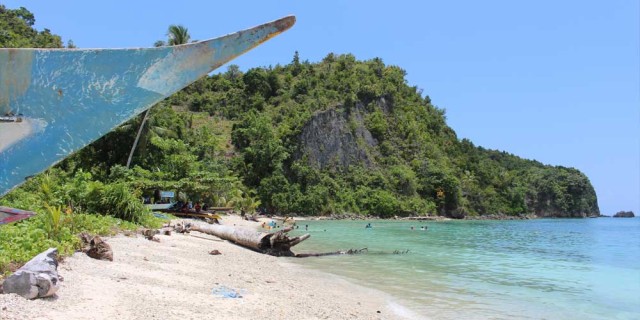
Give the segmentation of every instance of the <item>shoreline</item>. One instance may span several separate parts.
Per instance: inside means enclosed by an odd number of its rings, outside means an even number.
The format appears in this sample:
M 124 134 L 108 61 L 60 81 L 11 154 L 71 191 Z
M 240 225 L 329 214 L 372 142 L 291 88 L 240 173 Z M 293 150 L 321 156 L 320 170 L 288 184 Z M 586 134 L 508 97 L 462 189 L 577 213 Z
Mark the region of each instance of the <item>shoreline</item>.
M 524 220 L 547 219 L 577 219 L 600 218 L 609 218 L 612 216 L 600 215 L 596 215 L 580 217 L 564 216 L 539 216 L 535 214 L 522 214 L 516 215 L 498 214 L 494 214 L 471 216 L 466 216 L 462 218 L 454 218 L 442 216 L 417 216 L 397 217 L 397 216 L 389 218 L 371 217 L 346 214 L 333 214 L 328 216 L 288 216 L 287 218 L 296 221 L 344 220 L 365 221 L 369 220 L 400 221 L 432 221 L 436 222 L 449 221 L 464 221 L 487 220 L 502 220 L 506 221 L 511 220 Z M 274 215 L 272 216 L 258 216 L 258 219 L 272 219 L 282 221 L 286 217 Z
M 7 320 L 32 318 L 39 319 L 85 319 L 89 313 L 95 319 L 148 319 L 154 317 L 173 319 L 196 318 L 235 319 L 277 318 L 318 319 L 322 318 L 393 319 L 405 319 L 418 318 L 413 312 L 397 303 L 396 299 L 384 292 L 358 285 L 336 275 L 306 268 L 290 260 L 261 254 L 205 234 L 195 232 L 188 234 L 157 235 L 161 242 L 148 241 L 141 236 L 129 237 L 122 234 L 103 239 L 113 248 L 114 262 L 91 259 L 86 254 L 78 252 L 62 261 L 57 269 L 64 278 L 56 295 L 50 298 L 30 300 L 11 294 L 0 294 L 0 318 Z M 259 228 L 259 223 L 242 220 L 237 216 L 223 216 L 222 223 L 250 228 Z M 225 298 L 214 294 L 221 289 L 237 292 L 242 298 Z M 219 250 L 222 255 L 210 255 L 208 251 Z
M 33 124 L 31 120 L 23 118 L 22 122 L 14 122 L 0 123 L 0 136 L 2 136 L 2 139 L 0 139 L 0 153 L 12 145 L 28 137 L 35 131 L 33 128 Z

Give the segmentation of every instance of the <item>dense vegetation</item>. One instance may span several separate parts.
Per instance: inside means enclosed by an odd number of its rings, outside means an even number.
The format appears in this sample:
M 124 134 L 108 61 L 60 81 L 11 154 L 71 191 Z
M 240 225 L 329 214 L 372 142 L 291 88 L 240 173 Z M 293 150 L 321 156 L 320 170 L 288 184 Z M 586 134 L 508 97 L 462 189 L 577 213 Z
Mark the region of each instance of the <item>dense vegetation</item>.
M 458 140 L 453 130 L 446 125 L 444 111 L 432 105 L 429 96 L 423 98 L 419 90 L 406 84 L 404 70 L 394 66 L 387 66 L 379 59 L 358 62 L 352 55 L 329 55 L 319 63 L 300 62 L 296 53 L 292 62 L 285 66 L 249 69 L 245 74 L 233 65 L 224 73 L 202 79 L 168 99 L 153 109 L 131 169 L 122 168 L 139 121 L 135 120 L 98 141 L 62 164 L 64 171 L 83 169 L 108 182 L 123 180 L 139 189 L 170 188 L 182 191 L 193 199 L 223 206 L 226 200 L 255 192 L 266 211 L 285 214 L 313 214 L 350 213 L 379 216 L 436 214 L 457 217 L 495 213 L 507 214 L 534 213 L 544 216 L 581 216 L 598 213 L 595 194 L 587 178 L 576 169 L 547 166 L 506 153 L 475 146 L 468 139 Z M 353 137 L 350 145 L 336 137 L 336 133 Z M 337 150 L 328 144 L 335 140 L 342 145 Z M 312 144 L 318 137 L 328 143 Z M 340 121 L 346 123 L 347 129 L 340 127 Z
M 595 193 L 587 177 L 575 169 L 547 166 L 506 153 L 477 147 L 469 139 L 458 140 L 455 133 L 445 122 L 445 112 L 432 104 L 429 96 L 423 97 L 421 90 L 406 83 L 404 71 L 396 66 L 387 66 L 379 59 L 358 62 L 354 56 L 329 54 L 319 63 L 301 62 L 296 52 L 291 63 L 284 66 L 251 69 L 242 74 L 233 66 L 225 73 L 204 79 L 175 95 L 167 103 L 188 107 L 191 112 L 206 112 L 215 117 L 233 121 L 232 142 L 238 154 L 229 164 L 247 186 L 256 190 L 262 201 L 270 211 L 288 213 L 321 214 L 349 212 L 383 216 L 414 214 L 436 214 L 454 216 L 500 213 L 510 215 L 524 213 L 557 216 L 581 216 L 598 213 Z M 354 137 L 355 143 L 343 148 L 349 141 L 332 136 L 334 132 Z M 312 143 L 317 138 L 324 139 L 324 144 Z M 336 140 L 341 146 L 336 149 L 330 144 Z M 314 131 L 320 130 L 322 137 L 314 137 Z M 347 129 L 341 128 L 339 121 L 345 122 Z

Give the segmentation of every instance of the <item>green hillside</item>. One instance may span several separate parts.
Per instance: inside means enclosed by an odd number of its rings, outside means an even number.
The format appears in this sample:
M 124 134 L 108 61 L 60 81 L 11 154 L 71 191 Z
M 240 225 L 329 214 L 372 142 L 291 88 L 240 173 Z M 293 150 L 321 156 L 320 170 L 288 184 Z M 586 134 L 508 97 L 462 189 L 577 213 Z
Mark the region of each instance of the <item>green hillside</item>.
M 319 63 L 300 62 L 297 53 L 289 65 L 264 68 L 253 68 L 244 73 L 232 65 L 226 72 L 203 79 L 168 99 L 152 111 L 149 134 L 134 158 L 136 183 L 147 189 L 156 185 L 184 190 L 194 199 L 220 203 L 218 198 L 229 199 L 241 189 L 246 194 L 254 192 L 266 210 L 273 213 L 318 215 L 349 213 L 387 217 L 397 215 L 442 215 L 457 217 L 491 214 L 514 215 L 533 212 L 539 216 L 587 216 L 599 213 L 595 193 L 587 177 L 576 169 L 548 166 L 503 152 L 477 147 L 468 139 L 458 140 L 453 129 L 447 126 L 444 110 L 434 106 L 428 96 L 423 97 L 420 90 L 407 84 L 404 71 L 400 67 L 386 65 L 379 59 L 359 61 L 352 55 L 328 55 Z M 95 172 L 98 177 L 114 177 L 113 165 L 124 164 L 138 122 L 132 121 L 130 125 L 105 137 L 73 158 L 74 168 L 81 167 Z M 227 180 L 227 186 L 209 187 L 208 182 Z
M 384 216 L 435 214 L 459 217 L 467 215 L 534 213 L 541 216 L 583 216 L 599 213 L 595 193 L 587 177 L 575 169 L 547 166 L 506 153 L 477 147 L 469 139 L 458 140 L 454 130 L 446 125 L 445 111 L 434 106 L 428 96 L 423 97 L 420 89 L 407 84 L 404 69 L 385 65 L 381 59 L 359 61 L 352 55 L 328 55 L 319 63 L 301 62 L 296 52 L 291 63 L 285 66 L 249 69 L 244 75 L 233 66 L 227 72 L 203 80 L 173 97 L 170 103 L 188 106 L 191 111 L 204 111 L 218 117 L 236 122 L 232 132 L 232 141 L 238 153 L 231 163 L 232 170 L 238 174 L 246 185 L 256 190 L 266 208 L 276 212 L 312 214 L 353 213 Z

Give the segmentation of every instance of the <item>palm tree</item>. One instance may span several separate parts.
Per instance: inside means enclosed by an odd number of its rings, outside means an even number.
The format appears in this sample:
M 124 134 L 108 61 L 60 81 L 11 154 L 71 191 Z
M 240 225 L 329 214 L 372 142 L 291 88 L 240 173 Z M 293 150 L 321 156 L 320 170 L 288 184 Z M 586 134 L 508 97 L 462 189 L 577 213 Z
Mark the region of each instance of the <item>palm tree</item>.
M 170 25 L 168 29 L 167 38 L 168 36 L 168 45 L 171 46 L 179 45 L 188 43 L 190 40 L 190 36 L 187 28 L 181 25 Z
M 179 45 L 184 44 L 189 42 L 190 38 L 189 34 L 188 29 L 181 25 L 170 25 L 168 29 L 167 34 L 168 40 L 166 44 L 170 46 Z M 138 131 L 130 152 L 127 162 L 126 167 L 129 168 L 134 154 L 136 149 L 145 125 L 147 121 L 149 116 L 149 112 L 151 108 L 150 108 L 145 111 L 142 122 Z M 164 41 L 160 40 L 153 44 L 157 47 L 164 46 Z
M 261 204 L 261 202 L 258 198 L 249 196 L 242 201 L 241 206 L 241 216 L 244 216 L 245 213 L 248 213 L 252 215 L 255 211 Z
M 261 206 L 261 202 L 255 195 L 254 197 L 255 193 L 252 189 L 246 192 L 239 188 L 237 188 L 231 192 L 232 197 L 228 204 L 241 211 L 241 216 L 244 217 L 246 213 L 253 214 L 257 207 Z

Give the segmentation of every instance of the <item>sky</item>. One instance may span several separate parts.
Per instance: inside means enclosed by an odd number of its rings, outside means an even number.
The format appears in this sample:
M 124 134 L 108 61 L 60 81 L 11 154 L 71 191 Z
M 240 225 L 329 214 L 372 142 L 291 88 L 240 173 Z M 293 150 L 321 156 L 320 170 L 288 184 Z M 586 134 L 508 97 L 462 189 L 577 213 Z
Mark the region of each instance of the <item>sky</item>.
M 289 63 L 297 50 L 302 60 L 318 62 L 329 53 L 351 53 L 361 60 L 379 57 L 387 64 L 396 65 L 407 71 L 408 84 L 422 89 L 435 105 L 446 110 L 447 121 L 461 139 L 466 138 L 485 148 L 503 150 L 527 159 L 534 159 L 546 164 L 573 167 L 585 173 L 595 187 L 602 215 L 611 215 L 620 210 L 631 210 L 640 216 L 640 3 L 631 0 L 591 1 L 332 1 L 189 1 L 170 2 L 141 0 L 135 1 L 0 1 L 11 10 L 23 6 L 35 14 L 37 29 L 48 28 L 66 41 L 70 39 L 80 48 L 111 48 L 150 47 L 157 40 L 164 40 L 169 24 L 181 24 L 187 27 L 193 39 L 203 40 L 238 31 L 288 15 L 296 15 L 297 22 L 292 29 L 232 61 L 243 69 Z

